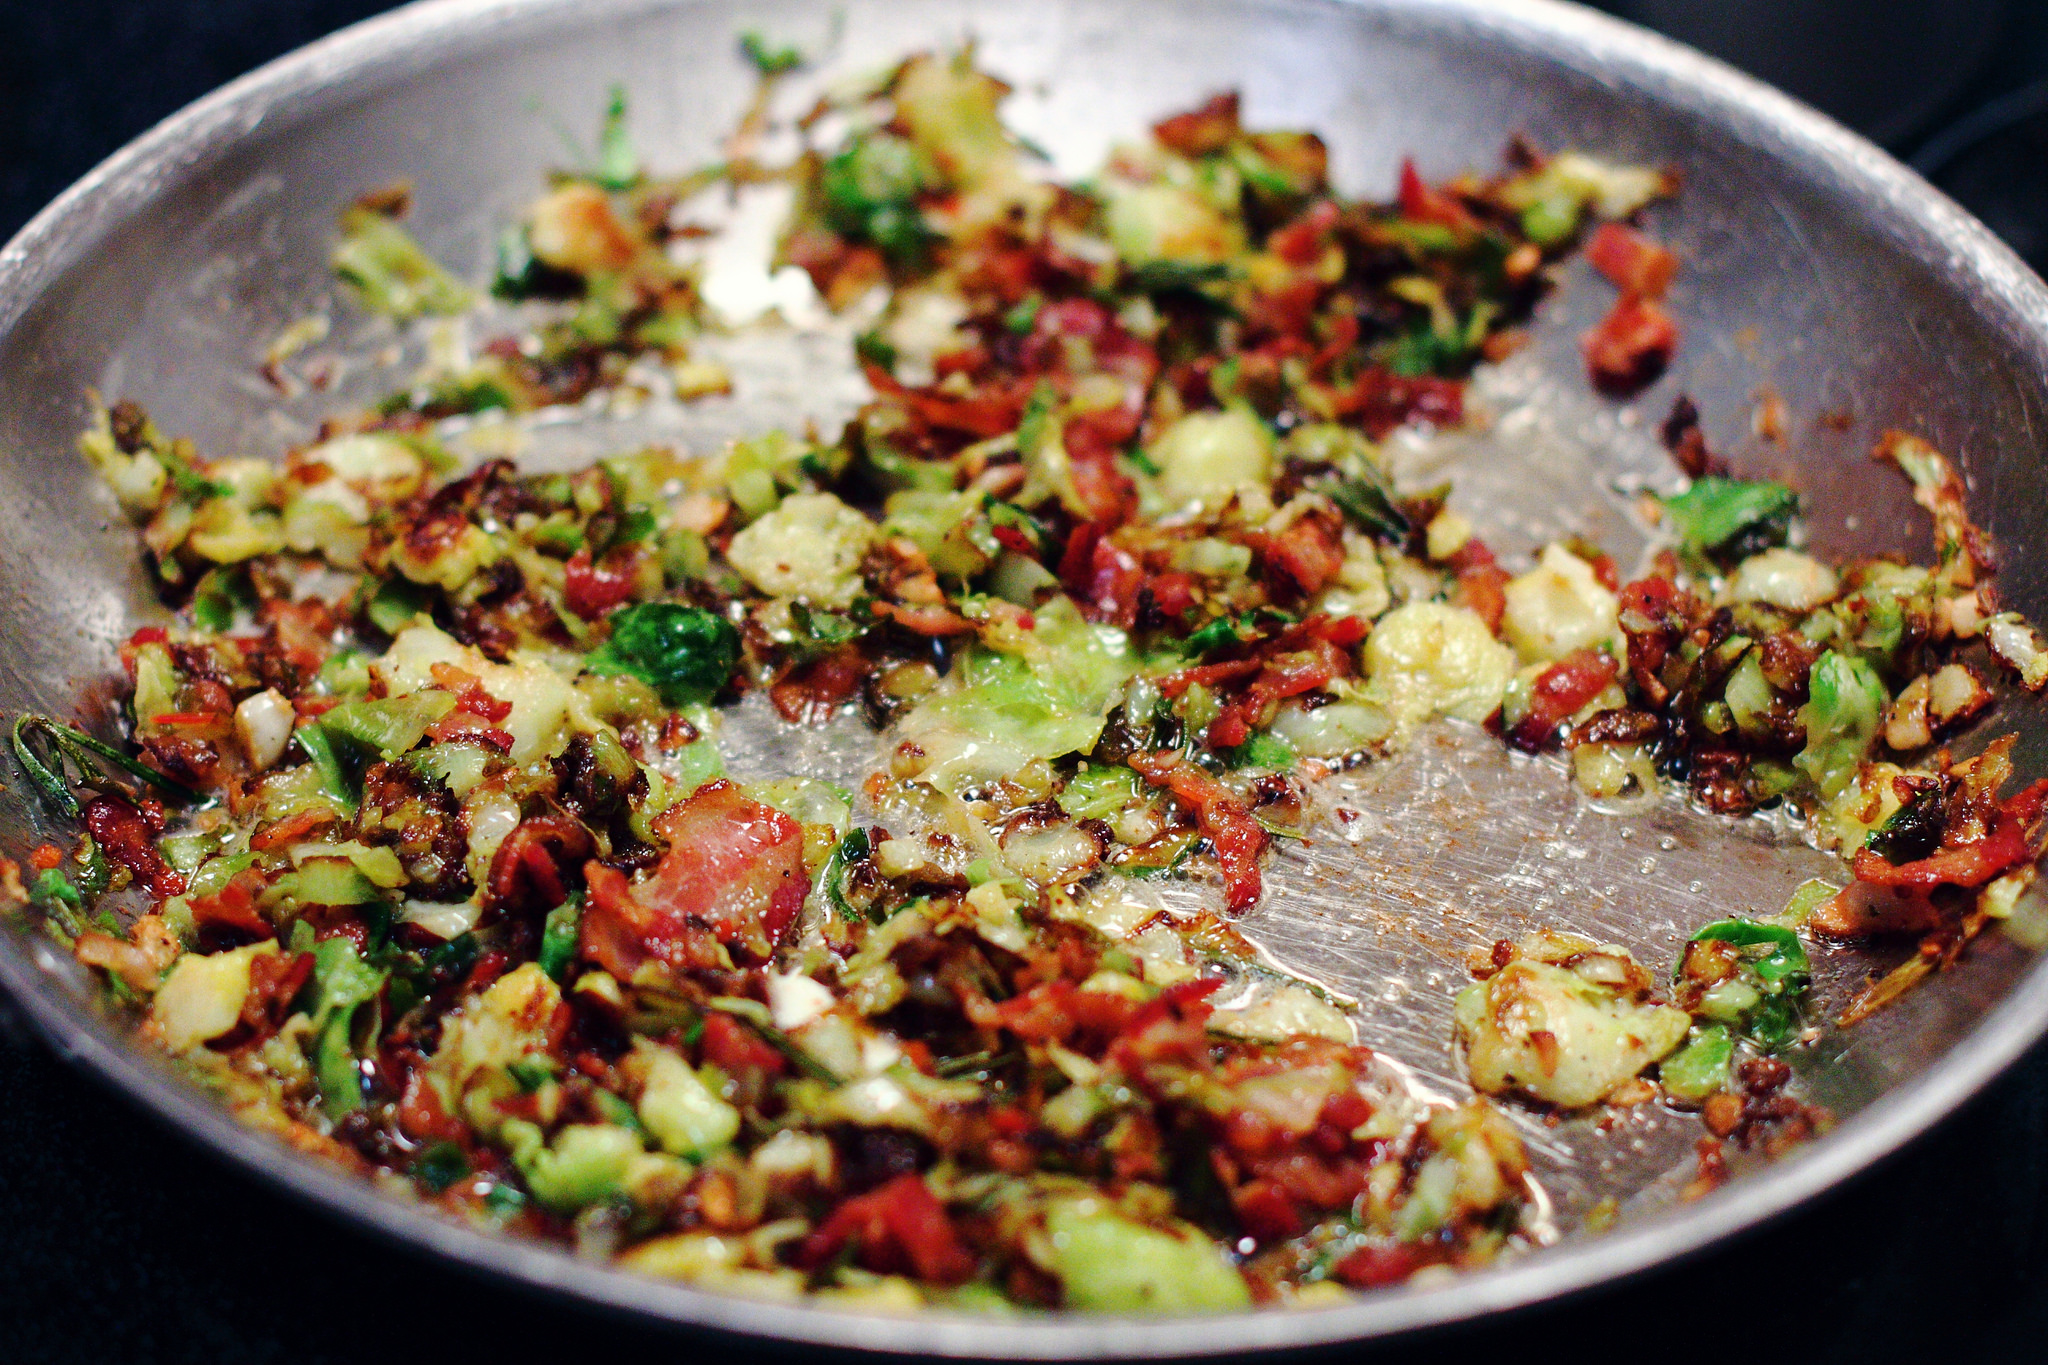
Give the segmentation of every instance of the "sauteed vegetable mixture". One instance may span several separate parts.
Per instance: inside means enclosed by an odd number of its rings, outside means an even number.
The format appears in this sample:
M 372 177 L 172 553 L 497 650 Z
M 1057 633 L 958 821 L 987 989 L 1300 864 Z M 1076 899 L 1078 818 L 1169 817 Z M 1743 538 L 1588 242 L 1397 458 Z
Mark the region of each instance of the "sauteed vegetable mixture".
M 1683 401 L 1664 432 L 1690 483 L 1656 507 L 1665 549 L 1632 566 L 1577 540 L 1504 565 L 1439 489 L 1394 487 L 1378 443 L 1401 425 L 1457 426 L 1473 366 L 1507 355 L 1565 255 L 1582 250 L 1617 293 L 1583 348 L 1590 383 L 1626 395 L 1660 373 L 1680 338 L 1660 301 L 1680 262 L 1635 225 L 1672 175 L 1516 144 L 1499 172 L 1431 184 L 1407 164 L 1390 204 L 1338 194 L 1314 133 L 1247 129 L 1232 95 L 1164 120 L 1080 184 L 1064 184 L 998 118 L 1006 87 L 963 54 L 922 54 L 804 119 L 808 150 L 783 167 L 747 155 L 677 178 L 643 168 L 616 99 L 592 166 L 563 173 L 505 236 L 491 290 L 527 324 L 271 462 L 208 456 L 126 401 L 100 409 L 81 445 L 136 523 L 173 620 L 126 641 L 131 742 L 116 749 L 47 717 L 19 720 L 14 751 L 76 842 L 39 847 L 10 881 L 161 1048 L 250 1123 L 459 1217 L 564 1242 L 629 1269 L 737 1292 L 908 1307 L 1203 1311 L 1316 1300 L 1507 1255 L 1539 1237 L 1522 1144 L 1498 1107 L 1662 1102 L 1702 1112 L 1701 1190 L 1718 1178 L 1722 1140 L 1778 1150 L 1828 1122 L 1788 1091 L 1784 1055 L 1822 1023 L 1804 1001 L 1813 937 L 1914 936 L 1920 949 L 1849 1008 L 1852 1023 L 1951 959 L 2030 882 L 2047 782 L 2010 794 L 2009 738 L 1953 762 L 1941 741 L 1990 706 L 1997 671 L 2039 690 L 2048 651 L 1991 593 L 1992 560 L 1941 454 L 1899 432 L 1877 448 L 1934 519 L 1933 567 L 1801 554 L 1793 489 L 1728 477 Z M 1316 779 L 1448 718 L 1568 762 L 1554 777 L 1600 799 L 1675 787 L 1720 813 L 1789 804 L 1846 863 L 1842 887 L 1810 882 L 1778 918 L 1705 924 L 1673 967 L 1559 931 L 1477 947 L 1452 1040 L 1481 1098 L 1459 1106 L 1417 1098 L 1326 994 L 1267 965 L 1232 925 L 1261 895 L 1261 864 L 1311 817 Z M 534 411 L 657 381 L 687 400 L 730 387 L 698 342 L 715 325 L 685 252 L 691 200 L 772 181 L 797 190 L 779 250 L 830 307 L 870 318 L 855 347 L 873 399 L 836 435 L 767 431 L 715 453 L 638 449 L 568 474 L 457 464 L 438 436 L 446 419 Z M 468 311 L 480 298 L 416 245 L 399 189 L 367 196 L 346 213 L 332 263 L 360 306 L 406 319 Z M 720 719 L 737 704 L 803 728 L 858 710 L 881 736 L 865 785 L 726 777 Z M 1105 911 L 1119 878 L 1189 878 L 1214 890 L 1204 913 L 1130 922 Z M 753 42 L 766 85 L 799 59 Z

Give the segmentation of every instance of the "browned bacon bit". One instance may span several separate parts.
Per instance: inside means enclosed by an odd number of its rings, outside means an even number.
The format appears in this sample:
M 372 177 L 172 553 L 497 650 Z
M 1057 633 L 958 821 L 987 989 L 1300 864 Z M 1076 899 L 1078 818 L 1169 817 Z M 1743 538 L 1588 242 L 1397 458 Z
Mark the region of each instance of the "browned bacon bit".
M 133 990 L 146 991 L 156 988 L 164 966 L 140 946 L 98 930 L 88 930 L 77 938 L 72 952 L 78 961 L 88 966 L 98 967 L 118 977 Z
M 791 723 L 821 723 L 859 688 L 868 670 L 868 663 L 852 645 L 840 647 L 790 672 L 770 687 L 769 696 L 779 715 Z M 879 610 L 887 604 L 877 602 L 873 605 Z
M 423 1143 L 443 1141 L 462 1142 L 469 1136 L 466 1124 L 447 1113 L 434 1086 L 428 1082 L 425 1067 L 414 1066 L 406 1070 L 397 1113 L 399 1128 L 406 1136 Z
M 871 609 L 876 616 L 884 618 L 914 634 L 931 638 L 938 638 L 968 634 L 976 629 L 974 623 L 947 607 L 939 604 L 909 605 L 878 600 L 871 603 Z
M 1116 456 L 1127 436 L 1117 440 L 1095 414 L 1070 418 L 1063 428 L 1063 440 L 1069 455 L 1071 481 L 1080 503 L 1092 521 L 1106 525 L 1118 525 L 1128 520 L 1137 508 L 1136 484 L 1117 465 Z M 1110 414 L 1121 422 L 1120 414 Z
M 1529 753 L 1556 745 L 1561 727 L 1612 683 L 1619 669 L 1615 661 L 1603 652 L 1587 648 L 1574 651 L 1541 672 L 1533 682 L 1528 708 L 1505 736 L 1508 743 Z
M 1204 739 L 1213 748 L 1233 748 L 1248 741 L 1254 728 L 1268 724 L 1279 701 L 1315 691 L 1350 672 L 1351 660 L 1346 648 L 1325 638 L 1311 637 L 1301 648 L 1267 655 L 1260 672 L 1242 697 L 1225 707 L 1209 726 Z
M 1697 479 L 1710 474 L 1726 472 L 1726 463 L 1710 451 L 1700 421 L 1700 412 L 1689 396 L 1681 394 L 1675 400 L 1671 411 L 1659 428 L 1661 441 L 1683 473 L 1690 478 Z
M 746 798 L 735 784 L 722 780 L 707 784 L 659 817 L 654 827 L 671 845 L 650 878 L 631 886 L 617 869 L 595 862 L 586 865 L 590 894 L 582 924 L 582 952 L 623 980 L 631 980 L 639 965 L 650 961 L 676 968 L 714 966 L 723 955 L 711 939 L 721 940 L 757 962 L 769 956 L 802 905 L 810 886 L 803 862 L 803 828 L 779 810 Z
M 1151 784 L 1167 789 L 1194 813 L 1200 829 L 1214 849 L 1223 874 L 1227 907 L 1236 913 L 1247 909 L 1257 901 L 1263 887 L 1258 859 L 1268 843 L 1268 834 L 1255 820 L 1240 797 L 1199 766 L 1169 750 L 1155 753 L 1134 753 L 1127 763 Z
M 1626 294 L 1645 299 L 1662 299 L 1679 267 L 1678 256 L 1625 224 L 1609 222 L 1601 225 L 1591 236 L 1586 247 L 1588 262 Z
M 1429 376 L 1399 376 L 1382 367 L 1370 366 L 1361 371 L 1350 388 L 1335 395 L 1331 406 L 1338 416 L 1353 419 L 1375 440 L 1382 439 L 1396 428 L 1414 421 L 1447 428 L 1463 422 L 1463 384 L 1458 380 Z
M 1833 938 L 1856 939 L 1895 934 L 1921 934 L 1940 927 L 1945 921 L 1941 910 L 1929 900 L 1924 890 L 1908 887 L 1881 886 L 1866 880 L 1857 880 L 1814 908 L 1806 924 L 1814 933 Z
M 1208 688 L 1256 674 L 1265 666 L 1259 659 L 1249 658 L 1194 666 L 1167 675 L 1160 679 L 1158 686 L 1162 695 L 1169 699 L 1177 699 L 1191 687 L 1198 685 Z
M 907 1172 L 868 1192 L 843 1202 L 818 1229 L 801 1240 L 792 1259 L 801 1267 L 816 1268 L 828 1263 L 851 1243 L 855 1259 L 865 1268 L 882 1274 L 912 1274 L 925 1281 L 948 1285 L 966 1280 L 974 1272 L 975 1260 L 962 1244 L 944 1208 L 919 1175 Z
M 565 571 L 564 601 L 575 614 L 586 620 L 595 620 L 632 599 L 636 580 L 630 555 L 610 554 L 603 564 L 594 563 L 588 547 L 577 550 L 567 563 Z
M 1615 397 L 1629 396 L 1660 377 L 1668 366 L 1679 340 L 1676 323 L 1652 300 L 1626 296 L 1583 338 L 1582 349 L 1591 379 L 1598 390 Z
M 311 976 L 316 961 L 311 953 L 259 953 L 251 959 L 249 987 L 240 1012 L 240 1022 L 247 1031 L 244 1044 L 261 1043 L 276 1034 L 290 1014 L 292 1003 Z
M 1667 578 L 1651 577 L 1625 584 L 1620 595 L 1620 623 L 1627 641 L 1628 664 L 1633 682 L 1652 706 L 1660 706 L 1671 697 L 1671 689 L 1663 682 L 1662 671 L 1673 650 L 1690 630 L 1698 602 Z
M 1316 510 L 1295 518 L 1279 534 L 1254 533 L 1246 538 L 1269 568 L 1268 582 L 1278 578 L 1277 586 L 1286 597 L 1298 593 L 1305 597 L 1317 594 L 1334 579 L 1345 559 L 1341 521 L 1334 511 Z
M 1721 1140 L 1714 1137 L 1703 1137 L 1695 1143 L 1697 1166 L 1696 1175 L 1681 1192 L 1681 1199 L 1688 1202 L 1698 1199 L 1718 1188 L 1727 1181 L 1729 1174 Z
M 138 881 L 160 899 L 181 894 L 185 889 L 185 878 L 169 866 L 155 845 L 152 828 L 134 805 L 118 797 L 103 795 L 92 799 L 85 807 L 84 822 L 95 841 L 110 860 L 128 869 Z
M 1648 712 L 1631 708 L 1618 708 L 1599 712 L 1573 730 L 1566 741 L 1566 748 L 1591 743 L 1639 743 L 1656 736 L 1661 724 L 1658 717 Z
M 564 814 L 547 814 L 527 818 L 509 833 L 494 854 L 484 887 L 483 907 L 490 912 L 547 911 L 563 903 L 568 893 L 563 869 L 580 864 L 593 850 L 592 836 L 582 823 Z
M 1185 156 L 1195 157 L 1211 155 L 1222 151 L 1239 132 L 1239 94 L 1235 91 L 1225 91 L 1212 96 L 1197 108 L 1171 116 L 1153 125 L 1153 134 L 1160 144 Z
M 426 730 L 427 736 L 437 742 L 472 742 L 506 753 L 511 750 L 514 741 L 511 733 L 460 711 L 456 711 L 436 722 Z
M 1361 1247 L 1342 1258 L 1331 1269 L 1331 1273 L 1342 1282 L 1355 1288 L 1371 1288 L 1403 1282 L 1425 1263 L 1419 1248 L 1407 1243 L 1375 1243 Z
M 704 1061 L 731 1077 L 778 1076 L 788 1070 L 788 1061 L 781 1053 L 732 1016 L 713 1012 L 705 1015 L 701 1044 Z
M 1401 215 L 1412 221 L 1433 224 L 1457 230 L 1473 229 L 1478 225 L 1471 212 L 1453 195 L 1431 186 L 1422 178 L 1412 158 L 1404 158 L 1400 173 L 1398 189 L 1398 204 Z
M 1267 249 L 1292 265 L 1307 266 L 1314 264 L 1321 255 L 1329 235 L 1341 219 L 1341 211 L 1336 204 L 1323 199 L 1313 205 L 1294 221 L 1274 231 L 1268 238 Z M 1348 350 L 1357 333 L 1356 318 L 1346 315 L 1339 326 L 1345 342 L 1338 350 Z M 1329 358 L 1335 360 L 1335 352 Z
M 1107 539 L 1105 524 L 1082 523 L 1070 534 L 1060 567 L 1061 578 L 1088 618 L 1128 628 L 1135 623 L 1145 571 L 1136 557 Z
M 984 385 L 979 392 L 966 396 L 955 396 L 932 387 L 914 388 L 903 384 L 877 365 L 865 365 L 865 376 L 874 390 L 902 404 L 917 419 L 934 428 L 959 433 L 980 441 L 1015 430 L 1035 383 L 1028 379 Z
M 1763 1056 L 1743 1060 L 1736 1068 L 1736 1079 L 1743 1093 L 1740 1115 L 1731 1134 L 1745 1151 L 1760 1141 L 1767 1154 L 1775 1158 L 1794 1145 L 1813 1136 L 1831 1123 L 1832 1117 L 1826 1109 L 1805 1103 L 1784 1092 L 1793 1075 L 1791 1067 L 1775 1057 Z
M 460 710 L 492 724 L 503 721 L 511 712 L 511 703 L 498 699 L 483 688 L 480 680 L 472 673 L 446 663 L 436 662 L 430 666 L 430 675 L 438 685 L 455 693 Z
M 257 907 L 256 895 L 264 888 L 263 878 L 252 870 L 244 870 L 216 892 L 191 897 L 190 909 L 195 925 L 202 930 L 224 931 L 251 940 L 273 937 L 273 929 Z
M 1927 891 L 1939 886 L 1977 887 L 2030 859 L 2035 851 L 2028 831 L 2048 804 L 2048 779 L 2041 779 L 2000 805 L 1987 830 L 1975 841 L 1944 847 L 1925 858 L 1894 865 L 1870 848 L 1858 849 L 1851 864 L 1858 882 Z
M 1505 586 L 1511 577 L 1497 562 L 1490 548 L 1476 536 L 1470 538 L 1444 563 L 1455 575 L 1453 602 L 1479 614 L 1493 634 L 1499 635 L 1506 611 Z

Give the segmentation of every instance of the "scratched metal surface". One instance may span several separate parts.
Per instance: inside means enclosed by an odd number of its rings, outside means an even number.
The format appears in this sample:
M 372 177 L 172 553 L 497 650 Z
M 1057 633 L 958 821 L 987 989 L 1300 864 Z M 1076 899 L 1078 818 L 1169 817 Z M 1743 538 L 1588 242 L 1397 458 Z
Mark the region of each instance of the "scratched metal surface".
M 743 27 L 819 45 L 837 74 L 968 35 L 1018 88 L 1011 115 L 1071 175 L 1097 163 L 1110 138 L 1226 85 L 1242 88 L 1252 121 L 1321 129 L 1341 185 L 1384 194 L 1408 152 L 1432 175 L 1491 164 L 1508 133 L 1681 167 L 1688 188 L 1653 224 L 1687 260 L 1673 299 L 1686 341 L 1671 375 L 1629 406 L 1596 401 L 1580 380 L 1574 340 L 1608 296 L 1576 266 L 1543 311 L 1530 347 L 1481 382 L 1482 430 L 1393 446 L 1409 478 L 1455 477 L 1458 506 L 1510 555 L 1577 530 L 1630 562 L 1644 546 L 1631 495 L 1674 479 L 1649 432 L 1680 390 L 1699 399 L 1710 436 L 1743 473 L 1782 476 L 1809 494 L 1813 543 L 1825 551 L 1923 548 L 1926 529 L 1896 481 L 1871 469 L 1864 452 L 1887 425 L 1918 429 L 1960 460 L 1976 511 L 2005 549 L 2007 599 L 2048 616 L 2041 423 L 2048 404 L 2048 293 L 1984 232 L 1864 143 L 1715 64 L 1591 14 L 1535 0 L 1054 0 L 1029 6 L 986 0 L 776 0 L 739 7 L 679 0 L 436 0 L 314 48 L 195 108 L 117 158 L 0 252 L 0 711 L 43 709 L 109 722 L 114 640 L 155 615 L 128 531 L 71 449 L 89 386 L 140 401 L 211 453 L 274 455 L 332 411 L 382 394 L 426 352 L 341 308 L 324 266 L 335 210 L 363 187 L 409 177 L 419 189 L 414 227 L 433 252 L 473 278 L 487 273 L 493 235 L 564 155 L 555 128 L 586 125 L 613 80 L 633 91 L 637 137 L 658 166 L 706 160 L 748 93 L 732 40 Z M 937 1316 L 894 1320 L 743 1301 L 620 1277 L 551 1252 L 454 1228 L 276 1148 L 172 1081 L 93 1012 L 75 967 L 31 936 L 0 938 L 0 983 L 62 1051 L 250 1170 L 350 1218 L 482 1270 L 655 1319 L 842 1348 L 1044 1357 L 1171 1355 L 1310 1345 L 1405 1330 L 1561 1293 L 1726 1235 L 1877 1158 L 1948 1110 L 2048 1022 L 2048 988 L 2029 950 L 1999 937 L 1869 1027 L 1821 1040 L 1801 1062 L 1802 1084 L 1845 1121 L 1804 1155 L 1675 1208 L 1691 1126 L 1647 1105 L 1612 1123 L 1521 1121 L 1566 1234 L 1559 1246 L 1449 1287 L 1404 1287 L 1331 1311 L 1196 1323 L 1053 1319 L 986 1328 Z M 1272 957 L 1355 999 L 1360 1036 L 1409 1068 L 1419 1085 L 1456 1093 L 1447 1016 L 1466 950 L 1542 923 L 1607 938 L 1662 966 L 1687 928 L 1714 914 L 1775 909 L 1798 880 L 1830 866 L 1785 826 L 1721 821 L 1673 803 L 1601 812 L 1573 795 L 1557 765 L 1512 758 L 1476 732 L 1447 729 L 1333 782 L 1324 803 L 1362 813 L 1284 851 L 1247 930 Z M 602 404 L 516 429 L 484 423 L 460 438 L 470 453 L 569 463 L 652 440 L 703 453 L 766 422 L 836 424 L 861 397 L 840 337 L 794 332 L 723 341 L 742 379 L 737 395 L 692 406 Z M 865 771 L 875 742 L 850 721 L 821 734 L 781 730 L 755 705 L 727 727 L 736 771 L 850 777 Z M 255 359 L 282 327 L 312 311 L 335 316 L 334 336 L 294 365 L 333 361 L 336 384 L 280 395 L 255 378 Z M 0 793 L 0 848 L 20 849 L 40 819 L 13 786 Z M 1821 959 L 1823 1001 L 1840 1001 L 1873 963 L 1837 952 Z M 1603 1193 L 1624 1201 L 1620 1227 L 1600 1238 L 1570 1236 L 1573 1219 Z M 2020 709 L 2022 771 L 2048 769 L 2048 724 Z M 1787 404 L 1785 439 L 1761 440 L 1749 415 L 1767 385 Z M 776 286 L 731 264 L 735 305 Z M 1211 893 L 1193 884 L 1159 892 L 1183 904 Z

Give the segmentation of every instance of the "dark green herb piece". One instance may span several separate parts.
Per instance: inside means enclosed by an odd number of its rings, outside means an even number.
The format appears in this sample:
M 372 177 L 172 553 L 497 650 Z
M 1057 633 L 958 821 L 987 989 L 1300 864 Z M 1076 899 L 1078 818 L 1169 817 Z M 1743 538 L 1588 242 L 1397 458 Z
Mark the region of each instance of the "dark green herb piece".
M 1936 851 L 1941 845 L 1947 827 L 1947 810 L 1942 789 L 1937 786 L 1920 791 L 1867 837 L 1866 846 L 1895 866 L 1924 859 Z
M 245 565 L 215 567 L 204 574 L 195 586 L 190 608 L 195 622 L 211 632 L 226 632 L 235 625 L 238 609 L 254 609 L 255 601 Z
M 564 982 L 575 957 L 580 927 L 582 894 L 576 891 L 566 902 L 547 913 L 544 923 L 541 943 L 538 954 L 538 964 L 544 972 L 559 983 Z
M 394 576 L 380 582 L 364 608 L 364 614 L 371 624 L 387 635 L 396 635 L 420 613 L 428 609 L 430 599 L 425 589 L 401 577 Z
M 849 902 L 845 894 L 845 879 L 850 865 L 870 855 L 871 841 L 866 830 L 858 827 L 851 830 L 833 850 L 820 874 L 820 881 L 828 901 L 840 919 L 849 923 L 858 922 L 864 918 L 863 913 Z
M 1711 923 L 1692 935 L 1692 942 L 1720 941 L 1742 950 L 1743 965 L 1738 981 L 1750 986 L 1757 994 L 1756 1002 L 1742 1010 L 1739 1018 L 1720 1016 L 1767 1052 L 1787 1046 L 1800 1027 L 1798 1000 L 1810 980 L 1810 962 L 1797 933 L 1781 925 L 1736 918 Z
M 469 1174 L 471 1167 L 466 1156 L 456 1143 L 442 1141 L 427 1148 L 414 1159 L 411 1170 L 414 1177 L 432 1193 L 441 1193 Z
M 508 1063 L 506 1070 L 523 1094 L 535 1094 L 556 1075 L 554 1065 L 549 1058 L 539 1055 L 529 1055 Z
M 882 131 L 855 138 L 846 149 L 826 162 L 818 180 L 826 224 L 843 236 L 871 243 L 897 264 L 909 265 L 920 259 L 936 237 L 918 209 L 918 196 L 937 185 L 923 156 L 909 140 Z
M 740 656 L 740 637 L 732 623 L 709 611 L 673 603 L 645 603 L 622 608 L 610 616 L 612 637 L 587 657 L 586 669 L 600 676 L 632 675 L 653 686 L 668 706 L 708 701 L 727 684 Z
M 1660 500 L 1685 548 L 1698 553 L 1738 558 L 1784 542 L 1799 504 L 1797 494 L 1783 484 L 1769 481 L 1749 481 L 1710 475 L 1695 479 L 1685 492 Z
M 1156 259 L 1137 266 L 1127 272 L 1125 280 L 1130 287 L 1140 293 L 1155 294 L 1196 290 L 1197 286 L 1227 278 L 1230 269 L 1223 263 L 1199 263 Z
M 508 1219 L 520 1212 L 527 1206 L 528 1199 L 524 1192 L 514 1185 L 503 1181 L 492 1184 L 481 1200 L 487 1210 L 500 1219 Z
M 359 802 L 360 782 L 360 766 L 347 763 L 328 732 L 318 724 L 297 728 L 292 737 L 314 765 L 320 775 L 323 791 L 352 812 Z
M 1380 541 L 1396 544 L 1405 542 L 1413 531 L 1413 524 L 1394 502 L 1390 490 L 1378 482 L 1366 479 L 1352 478 L 1339 480 L 1322 486 L 1321 490 L 1364 531 Z
M 897 357 L 896 348 L 877 331 L 866 331 L 857 335 L 854 342 L 855 357 L 863 364 L 873 366 L 886 372 L 893 372 Z
M 360 1069 L 353 1044 L 354 1023 L 361 1008 L 376 998 L 388 975 L 363 963 L 350 939 L 338 936 L 322 940 L 314 948 L 313 992 L 316 1003 L 313 1014 L 315 1045 L 315 1071 L 327 1117 L 336 1121 L 364 1104 Z
M 1028 335 L 1033 329 L 1045 299 L 1041 294 L 1031 293 L 1004 314 L 1003 325 L 1010 332 L 1017 335 Z
M 1231 768 L 1258 768 L 1286 771 L 1291 769 L 1295 761 L 1295 753 L 1289 744 L 1273 735 L 1262 733 L 1254 735 L 1244 743 L 1227 751 L 1224 757 Z
M 628 95 L 621 84 L 611 87 L 608 106 L 599 135 L 597 161 L 591 178 L 602 188 L 617 192 L 632 188 L 641 178 L 638 156 L 627 132 Z
M 747 31 L 739 37 L 739 49 L 760 75 L 770 77 L 787 73 L 802 66 L 804 59 L 800 50 L 792 44 L 773 45 L 757 31 Z
M 96 785 L 96 764 L 108 764 L 148 785 L 177 804 L 198 807 L 210 804 L 198 792 L 156 771 L 90 735 L 45 716 L 31 714 L 18 717 L 11 734 L 15 758 L 40 795 L 54 811 L 75 821 L 83 809 L 70 790 L 66 763 L 77 772 L 77 780 L 84 785 Z M 40 743 L 44 753 L 38 754 L 32 740 Z

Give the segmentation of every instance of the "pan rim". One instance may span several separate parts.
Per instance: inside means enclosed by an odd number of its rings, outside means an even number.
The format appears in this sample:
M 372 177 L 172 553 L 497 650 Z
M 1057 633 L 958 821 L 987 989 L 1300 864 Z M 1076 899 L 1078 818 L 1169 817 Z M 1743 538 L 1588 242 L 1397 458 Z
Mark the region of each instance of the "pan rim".
M 36 960 L 46 948 L 17 935 L 0 955 L 0 985 L 59 1055 L 145 1107 L 180 1133 L 302 1201 L 475 1274 L 502 1278 L 654 1324 L 861 1352 L 982 1358 L 1193 1357 L 1253 1350 L 1285 1351 L 1401 1334 L 1560 1299 L 1682 1259 L 1775 1217 L 1876 1164 L 1947 1116 L 2048 1031 L 2048 962 L 2036 962 L 1995 1009 L 1938 1063 L 1886 1094 L 1801 1154 L 1737 1181 L 1707 1200 L 1443 1285 L 1382 1291 L 1341 1306 L 1205 1318 L 1056 1317 L 1010 1320 L 992 1334 L 987 1320 L 941 1314 L 887 1317 L 732 1297 L 601 1268 L 546 1247 L 457 1225 L 273 1143 L 127 1044 L 105 1020 L 64 993 Z M 1885 227 L 1977 301 L 1980 314 L 2009 340 L 2048 353 L 2048 288 L 1982 225 L 1879 148 L 1770 87 L 1679 44 L 1561 0 L 1296 0 L 1306 7 L 1354 8 L 1482 31 L 1559 61 L 1597 66 L 1660 99 L 1678 101 L 1832 187 L 1876 203 Z M 289 53 L 186 107 L 102 162 L 29 222 L 0 252 L 0 334 L 13 330 L 49 281 L 150 205 L 165 184 L 215 159 L 257 131 L 270 115 L 370 76 L 385 82 L 532 30 L 602 24 L 695 2 L 691 0 L 420 0 Z

